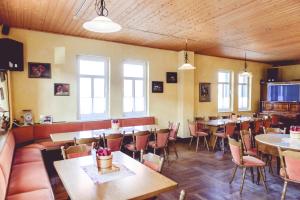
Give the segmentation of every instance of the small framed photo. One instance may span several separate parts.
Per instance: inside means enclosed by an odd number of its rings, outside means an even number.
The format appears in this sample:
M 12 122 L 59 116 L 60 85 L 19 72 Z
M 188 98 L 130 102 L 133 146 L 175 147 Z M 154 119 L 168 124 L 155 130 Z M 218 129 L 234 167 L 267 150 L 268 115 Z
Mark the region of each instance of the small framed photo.
M 161 81 L 152 81 L 152 93 L 163 93 L 163 82 Z
M 28 74 L 29 78 L 51 78 L 51 64 L 49 63 L 41 63 L 29 62 L 28 65 Z
M 167 72 L 166 75 L 166 82 L 169 83 L 177 83 L 177 72 Z
M 199 102 L 210 102 L 211 100 L 211 83 L 199 83 Z
M 53 119 L 52 115 L 41 115 L 40 118 L 40 123 L 43 124 L 52 124 L 53 120 Z
M 54 86 L 54 95 L 57 96 L 70 96 L 70 84 L 62 83 L 55 83 Z

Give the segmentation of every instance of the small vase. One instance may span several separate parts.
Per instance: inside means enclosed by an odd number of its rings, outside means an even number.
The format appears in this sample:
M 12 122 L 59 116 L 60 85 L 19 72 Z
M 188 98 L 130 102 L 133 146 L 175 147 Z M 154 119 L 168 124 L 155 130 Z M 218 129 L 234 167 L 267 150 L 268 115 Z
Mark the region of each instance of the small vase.
M 97 154 L 97 167 L 100 169 L 107 169 L 112 167 L 112 155 L 106 156 L 98 156 Z

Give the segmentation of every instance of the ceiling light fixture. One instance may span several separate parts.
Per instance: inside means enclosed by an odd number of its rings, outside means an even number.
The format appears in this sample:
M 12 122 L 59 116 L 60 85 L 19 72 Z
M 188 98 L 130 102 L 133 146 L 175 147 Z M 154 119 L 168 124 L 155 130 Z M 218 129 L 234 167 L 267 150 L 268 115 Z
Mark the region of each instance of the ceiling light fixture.
M 188 52 L 187 45 L 187 38 L 186 40 L 186 44 L 184 54 L 184 64 L 183 64 L 177 69 L 180 70 L 192 70 L 196 68 L 191 64 L 187 62 L 190 60 L 188 58 L 188 54 L 187 50 Z
M 116 32 L 120 31 L 122 27 L 118 24 L 114 22 L 106 16 L 108 16 L 108 10 L 106 7 L 105 1 L 103 0 L 96 0 L 95 3 L 95 9 L 98 16 L 93 19 L 90 21 L 88 21 L 83 24 L 83 28 L 84 28 L 89 31 L 101 33 L 109 33 Z
M 247 64 L 246 55 L 246 51 L 245 53 L 245 57 L 244 62 L 245 60 L 244 65 L 244 72 L 243 70 L 242 75 L 249 75 L 250 74 L 247 70 Z

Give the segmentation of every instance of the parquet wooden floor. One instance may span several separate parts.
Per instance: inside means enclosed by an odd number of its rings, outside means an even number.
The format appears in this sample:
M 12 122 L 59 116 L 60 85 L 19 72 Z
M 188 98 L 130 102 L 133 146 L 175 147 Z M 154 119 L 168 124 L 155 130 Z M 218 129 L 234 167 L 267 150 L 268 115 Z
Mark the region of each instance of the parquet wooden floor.
M 250 200 L 275 200 L 280 199 L 283 183 L 280 177 L 274 176 L 267 172 L 267 182 L 270 193 L 266 193 L 262 184 L 258 185 L 251 182 L 250 171 L 247 175 L 242 196 L 240 195 L 239 190 L 241 182 L 241 170 L 237 170 L 237 176 L 231 185 L 228 183 L 233 171 L 233 165 L 230 154 L 226 152 L 224 159 L 220 160 L 216 159 L 215 152 L 208 152 L 202 148 L 196 154 L 193 147 L 190 151 L 187 144 L 182 143 L 177 145 L 179 157 L 176 161 L 174 154 L 170 151 L 170 161 L 165 164 L 163 168 L 163 174 L 179 183 L 178 189 L 160 195 L 157 199 L 160 200 L 167 200 L 178 199 L 179 194 L 181 189 L 185 189 L 187 193 L 187 199 L 192 200 L 233 200 L 237 199 Z M 287 200 L 293 200 L 300 199 L 300 184 L 291 184 L 288 185 L 288 189 L 286 197 Z M 56 199 L 63 200 L 68 198 L 62 185 L 59 181 L 57 177 L 52 177 L 53 182 L 58 182 L 54 188 Z

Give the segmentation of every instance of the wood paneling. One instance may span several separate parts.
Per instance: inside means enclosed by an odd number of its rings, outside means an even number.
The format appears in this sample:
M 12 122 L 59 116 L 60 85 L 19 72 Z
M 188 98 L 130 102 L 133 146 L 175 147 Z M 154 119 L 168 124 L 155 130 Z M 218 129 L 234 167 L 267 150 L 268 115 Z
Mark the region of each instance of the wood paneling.
M 174 50 L 178 51 L 184 49 L 184 39 L 189 38 L 189 49 L 198 53 L 223 57 L 238 58 L 243 58 L 245 50 L 250 60 L 265 62 L 270 62 L 290 60 L 298 60 L 300 55 L 299 49 L 300 45 L 300 5 L 298 1 L 292 0 L 242 0 L 165 0 L 156 1 L 142 0 L 106 0 L 110 18 L 123 26 L 122 32 L 108 34 L 100 34 L 88 32 L 82 28 L 82 24 L 96 16 L 94 9 L 94 0 L 0 0 L 0 22 L 15 27 L 97 39 L 149 47 Z M 79 10 L 84 1 L 84 6 Z

